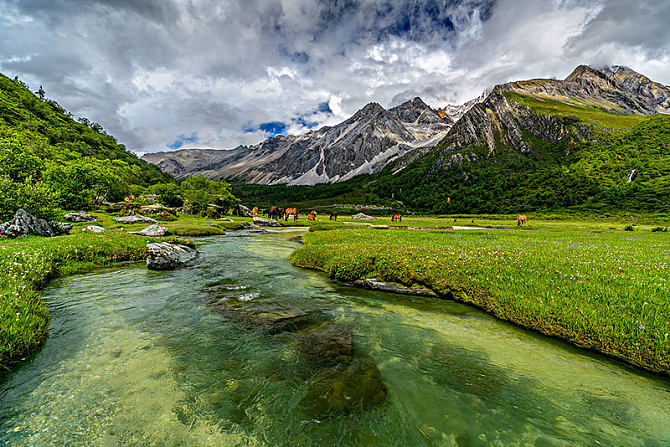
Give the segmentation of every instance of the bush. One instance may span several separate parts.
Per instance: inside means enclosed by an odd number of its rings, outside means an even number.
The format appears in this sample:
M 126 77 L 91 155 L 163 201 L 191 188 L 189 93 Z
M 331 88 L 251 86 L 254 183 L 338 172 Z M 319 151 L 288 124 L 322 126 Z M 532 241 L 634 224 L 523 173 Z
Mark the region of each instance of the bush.
M 668 228 L 666 226 L 665 228 L 661 227 L 657 227 L 650 230 L 653 232 L 668 232 Z
M 634 227 L 631 225 L 629 225 L 624 228 L 625 231 L 634 231 Z

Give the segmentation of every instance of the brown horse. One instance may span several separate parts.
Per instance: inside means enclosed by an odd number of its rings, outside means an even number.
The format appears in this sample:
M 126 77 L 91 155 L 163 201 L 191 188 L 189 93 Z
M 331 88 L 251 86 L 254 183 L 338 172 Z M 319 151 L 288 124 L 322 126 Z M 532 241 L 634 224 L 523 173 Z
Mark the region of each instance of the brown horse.
M 283 216 L 284 212 L 284 209 L 276 206 L 272 206 L 265 211 L 265 214 L 267 214 L 269 218 L 279 219 Z
M 311 221 L 315 221 L 316 219 L 317 214 L 315 210 L 312 210 L 310 214 L 307 218 L 307 220 Z
M 400 214 L 396 214 L 392 216 L 391 221 L 392 222 L 393 222 L 397 221 L 402 222 L 402 215 Z
M 286 220 L 288 220 L 288 216 L 293 214 L 294 222 L 298 220 L 298 210 L 295 208 L 287 208 L 284 213 L 285 219 Z
M 259 211 L 258 207 L 254 207 L 252 210 L 253 217 L 256 218 L 258 217 Z
M 527 224 L 527 216 L 523 215 L 519 215 L 517 218 L 517 226 L 519 227 L 524 225 Z
M 330 216 L 329 220 L 333 220 L 337 221 L 338 212 L 336 211 L 332 211 L 330 215 Z

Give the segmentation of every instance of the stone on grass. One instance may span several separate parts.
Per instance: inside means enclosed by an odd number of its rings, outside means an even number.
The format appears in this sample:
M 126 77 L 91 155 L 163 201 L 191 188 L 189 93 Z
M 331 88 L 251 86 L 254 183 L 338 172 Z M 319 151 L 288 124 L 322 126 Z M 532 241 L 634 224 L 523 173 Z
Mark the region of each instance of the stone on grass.
M 253 224 L 260 226 L 280 227 L 282 226 L 280 223 L 273 219 L 269 219 L 258 217 L 254 217 L 253 220 Z
M 158 222 L 151 218 L 139 215 L 131 215 L 115 218 L 114 220 L 120 223 L 127 224 L 146 223 L 150 223 L 154 224 Z
M 36 217 L 22 209 L 18 209 L 11 221 L 5 223 L 0 226 L 0 232 L 9 237 L 18 237 L 24 235 L 35 235 L 47 237 L 52 237 L 56 235 L 47 221 Z
M 170 234 L 167 227 L 163 227 L 155 224 L 149 226 L 138 232 L 129 232 L 131 234 L 149 237 L 164 237 Z
M 69 223 L 63 222 L 54 221 L 50 221 L 49 224 L 52 229 L 56 235 L 64 235 L 69 234 L 73 227 L 73 225 Z
M 352 219 L 359 220 L 377 220 L 377 218 L 361 213 L 354 215 L 352 215 Z
M 82 222 L 97 221 L 97 219 L 89 214 L 85 212 L 71 212 L 65 214 L 64 217 L 65 220 L 71 222 Z
M 82 231 L 89 232 L 101 233 L 106 231 L 104 227 L 94 225 L 90 225 L 82 229 Z

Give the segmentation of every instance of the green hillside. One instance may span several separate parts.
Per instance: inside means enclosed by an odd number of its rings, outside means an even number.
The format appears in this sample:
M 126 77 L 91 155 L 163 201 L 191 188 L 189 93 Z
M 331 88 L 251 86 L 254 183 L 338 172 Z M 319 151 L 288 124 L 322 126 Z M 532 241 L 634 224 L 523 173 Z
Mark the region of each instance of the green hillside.
M 561 101 L 505 92 L 504 99 L 531 110 L 532 114 L 524 119 L 535 126 L 534 134 L 523 126 L 524 118 L 518 119 L 523 140 L 530 150 L 522 152 L 511 146 L 506 138 L 504 126 L 499 126 L 495 134 L 495 148 L 491 151 L 485 142 L 460 145 L 457 150 L 444 151 L 451 143 L 446 141 L 393 176 L 388 168 L 371 186 L 372 191 L 382 197 L 394 196 L 412 209 L 437 213 L 483 213 L 570 209 L 591 212 L 615 211 L 670 212 L 670 115 L 642 116 L 622 113 L 575 100 Z M 536 137 L 538 124 L 543 116 L 550 116 L 568 131 L 568 135 L 556 142 Z M 629 175 L 634 169 L 636 177 L 629 182 Z M 507 121 L 493 117 L 498 123 Z
M 51 217 L 56 209 L 87 209 L 106 201 L 120 200 L 126 195 L 156 182 L 173 181 L 169 175 L 161 173 L 158 168 L 141 160 L 104 131 L 100 125 L 84 119 L 77 121 L 54 101 L 46 99 L 41 90 L 34 94 L 18 79 L 12 80 L 0 74 L 0 189 L 0 221 L 7 220 L 20 206 L 41 217 Z

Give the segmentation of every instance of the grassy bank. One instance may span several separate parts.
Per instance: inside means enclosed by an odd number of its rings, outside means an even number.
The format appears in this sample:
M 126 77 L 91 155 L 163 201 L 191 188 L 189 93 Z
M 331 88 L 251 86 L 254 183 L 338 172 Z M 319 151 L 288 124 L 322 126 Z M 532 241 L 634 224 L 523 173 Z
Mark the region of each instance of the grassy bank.
M 634 231 L 624 231 L 622 224 L 546 222 L 535 223 L 524 229 L 509 228 L 498 230 L 383 230 L 347 226 L 331 231 L 315 231 L 304 236 L 305 246 L 291 254 L 291 261 L 298 266 L 325 271 L 332 278 L 349 281 L 372 277 L 409 286 L 426 286 L 441 295 L 478 306 L 503 319 L 621 359 L 652 371 L 670 376 L 670 233 L 652 232 L 650 227 L 634 227 Z
M 145 238 L 110 231 L 102 234 L 84 233 L 80 232 L 75 235 L 55 238 L 25 237 L 14 240 L 0 241 L 0 367 L 31 352 L 44 341 L 48 333 L 49 315 L 47 307 L 40 297 L 40 290 L 50 278 L 123 261 L 139 261 L 145 259 Z

